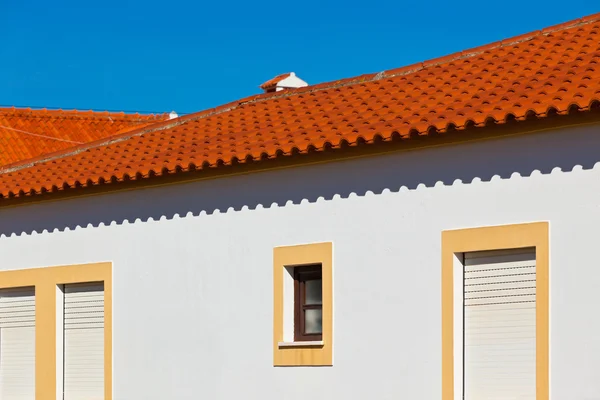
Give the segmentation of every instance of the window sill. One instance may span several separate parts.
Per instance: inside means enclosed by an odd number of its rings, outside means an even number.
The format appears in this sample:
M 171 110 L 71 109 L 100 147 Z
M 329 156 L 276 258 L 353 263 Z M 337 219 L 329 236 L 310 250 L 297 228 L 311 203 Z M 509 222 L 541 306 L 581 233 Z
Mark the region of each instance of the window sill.
M 301 341 L 299 342 L 278 342 L 278 347 L 281 348 L 293 348 L 312 347 L 321 347 L 324 345 L 323 341 Z

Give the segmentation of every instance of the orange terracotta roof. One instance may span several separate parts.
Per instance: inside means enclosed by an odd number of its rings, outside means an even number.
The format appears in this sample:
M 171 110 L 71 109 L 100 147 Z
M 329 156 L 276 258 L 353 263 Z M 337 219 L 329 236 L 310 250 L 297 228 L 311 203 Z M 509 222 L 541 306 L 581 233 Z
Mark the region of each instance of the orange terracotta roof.
M 288 78 L 291 74 L 292 73 L 286 73 L 277 76 L 260 85 L 260 89 L 266 90 L 275 87 L 278 83 L 284 79 Z
M 0 193 L 3 198 L 22 197 L 79 186 L 84 188 L 114 181 L 139 180 L 155 175 L 159 176 L 277 157 L 402 138 L 408 141 L 419 135 L 440 134 L 453 130 L 455 136 L 469 127 L 523 120 L 531 116 L 564 115 L 575 107 L 584 112 L 600 106 L 600 13 L 539 31 L 399 69 L 286 91 L 256 95 L 216 108 L 129 132 L 110 139 L 77 147 L 54 157 L 18 165 L 0 172 Z
M 53 110 L 37 110 L 17 108 L 0 108 L 0 166 L 6 165 L 45 154 L 63 150 L 76 145 L 96 140 L 148 125 L 154 122 L 167 119 L 168 115 L 146 115 L 102 112 L 92 112 Z

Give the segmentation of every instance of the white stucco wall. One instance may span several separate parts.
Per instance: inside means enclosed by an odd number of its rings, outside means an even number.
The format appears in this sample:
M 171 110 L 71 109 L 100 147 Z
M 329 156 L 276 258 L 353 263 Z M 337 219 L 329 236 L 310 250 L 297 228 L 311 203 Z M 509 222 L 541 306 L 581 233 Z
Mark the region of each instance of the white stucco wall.
M 107 261 L 114 262 L 114 400 L 215 399 L 361 399 L 440 399 L 441 388 L 440 236 L 442 230 L 549 220 L 551 232 L 551 398 L 555 400 L 600 399 L 600 317 L 600 271 L 597 254 L 600 219 L 600 164 L 600 126 L 588 126 L 553 132 L 299 168 L 208 181 L 4 209 L 0 209 L 0 270 Z M 274 368 L 272 364 L 272 249 L 276 246 L 333 240 L 334 246 L 334 367 Z

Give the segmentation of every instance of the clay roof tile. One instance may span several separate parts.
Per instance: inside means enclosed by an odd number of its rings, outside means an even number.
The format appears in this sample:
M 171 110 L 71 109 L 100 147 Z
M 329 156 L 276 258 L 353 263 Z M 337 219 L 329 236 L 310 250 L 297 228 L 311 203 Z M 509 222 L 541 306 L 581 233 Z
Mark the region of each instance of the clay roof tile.
M 339 148 L 392 139 L 412 140 L 420 136 L 467 129 L 474 126 L 523 120 L 530 116 L 544 118 L 549 114 L 564 114 L 575 108 L 584 111 L 600 106 L 600 93 L 593 83 L 600 81 L 600 31 L 597 27 L 600 18 L 597 14 L 491 44 L 393 70 L 284 91 L 261 94 L 176 119 L 152 123 L 137 120 L 142 126 L 123 133 L 122 129 L 131 129 L 132 123 L 123 122 L 111 132 L 120 134 L 71 147 L 49 156 L 45 155 L 0 169 L 0 197 L 6 198 L 56 190 L 75 185 L 96 185 L 111 181 L 134 180 L 191 170 L 211 169 L 230 164 Z M 116 116 L 91 114 L 84 117 L 66 114 L 54 116 L 54 127 L 46 127 L 42 134 L 76 142 L 89 142 L 90 127 L 95 123 L 108 127 L 115 125 Z M 58 140 L 29 136 L 20 140 L 28 144 L 4 145 L 6 149 L 41 148 L 38 152 L 57 150 L 51 145 Z M 281 75 L 260 86 L 271 87 L 287 75 Z M 5 125 L 8 111 L 0 112 L 0 125 Z M 14 155 L 20 151 L 4 151 L 12 157 L 23 158 L 28 154 Z M 138 117 L 123 115 L 118 118 L 130 122 Z M 30 117 L 21 116 L 15 120 L 27 124 Z M 8 135 L 0 135 L 0 146 L 7 142 Z M 67 129 L 55 121 L 69 121 Z

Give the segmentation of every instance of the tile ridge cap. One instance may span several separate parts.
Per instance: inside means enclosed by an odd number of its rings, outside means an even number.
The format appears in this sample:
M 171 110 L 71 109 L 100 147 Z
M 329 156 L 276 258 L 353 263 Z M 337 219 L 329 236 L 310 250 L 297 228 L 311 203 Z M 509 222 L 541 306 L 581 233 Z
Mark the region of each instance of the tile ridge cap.
M 16 107 L 0 107 L 0 115 L 13 116 L 19 116 L 27 118 L 54 118 L 89 119 L 104 119 L 111 118 L 117 120 L 124 120 L 129 121 L 133 120 L 146 121 L 151 121 L 156 119 L 167 118 L 170 113 L 148 113 L 116 111 L 102 111 L 74 109 L 67 110 L 63 109 L 54 109 L 25 107 Z
M 274 99 L 291 97 L 297 95 L 314 93 L 325 90 L 336 89 L 347 86 L 401 76 L 409 75 L 429 67 L 443 65 L 457 60 L 474 57 L 490 50 L 513 45 L 528 41 L 536 37 L 543 36 L 578 26 L 582 26 L 599 21 L 600 21 L 600 13 L 585 17 L 579 18 L 573 20 L 530 32 L 480 46 L 476 46 L 468 49 L 405 66 L 377 73 L 365 74 L 354 77 L 346 78 L 334 81 L 328 83 L 318 84 L 286 91 L 278 92 L 269 96 L 259 95 L 253 97 L 260 97 L 245 102 L 240 99 L 240 105 L 256 103 Z

